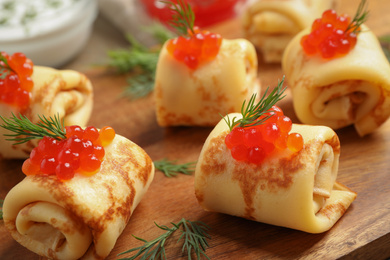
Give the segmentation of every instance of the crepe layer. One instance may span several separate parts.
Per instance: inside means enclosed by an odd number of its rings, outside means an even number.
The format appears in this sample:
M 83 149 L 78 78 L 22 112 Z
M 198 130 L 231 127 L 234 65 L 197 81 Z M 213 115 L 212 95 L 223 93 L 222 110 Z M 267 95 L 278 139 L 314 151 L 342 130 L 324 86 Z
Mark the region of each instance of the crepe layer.
M 117 134 L 112 143 L 105 148 L 106 154 L 100 169 L 96 174 L 88 177 L 77 173 L 72 180 L 62 182 L 54 175 L 30 175 L 10 190 L 4 201 L 3 209 L 5 226 L 16 241 L 33 252 L 51 259 L 104 259 L 109 254 L 128 222 L 135 209 L 147 190 L 154 176 L 154 166 L 148 155 L 138 146 L 129 140 Z
M 185 125 L 209 126 L 217 124 L 220 119 L 220 114 L 224 115 L 228 113 L 240 111 L 242 102 L 253 94 L 259 92 L 259 82 L 257 79 L 257 58 L 255 50 L 252 44 L 247 41 L 242 39 L 230 40 L 223 39 L 218 55 L 211 61 L 200 65 L 197 69 L 193 70 L 189 69 L 185 64 L 175 59 L 167 50 L 166 45 L 162 48 L 157 66 L 155 88 L 156 115 L 158 124 L 162 126 Z
M 93 90 L 91 82 L 85 75 L 73 70 L 58 70 L 47 67 L 38 66 L 34 66 L 34 71 L 32 77 L 34 84 L 29 106 L 27 110 L 22 112 L 26 116 L 34 123 L 40 122 L 38 115 L 47 117 L 57 115 L 61 121 L 64 120 L 64 125 L 74 125 L 85 126 L 89 119 L 92 111 L 93 103 Z M 6 129 L 0 128 L 0 158 L 27 158 L 32 150 L 36 145 L 36 142 L 29 142 L 19 145 L 13 145 L 13 143 L 4 139 L 8 138 L 3 134 L 13 134 Z M 0 106 L 0 115 L 6 118 L 10 118 L 12 114 L 17 115 L 21 112 L 17 108 L 1 103 Z
M 310 26 L 315 19 L 320 17 L 325 10 L 334 8 L 334 0 L 256 0 L 246 10 L 243 16 L 243 23 L 245 38 L 252 42 L 261 53 L 265 62 L 270 63 L 281 63 L 283 53 L 290 40 L 300 31 Z
M 358 37 L 356 46 L 345 56 L 329 60 L 323 59 L 318 55 L 308 57 L 303 51 L 299 41 L 303 35 L 308 34 L 309 30 L 304 30 L 295 37 L 287 47 L 283 58 L 282 67 L 293 96 L 293 104 L 295 112 L 300 121 L 305 124 L 324 125 L 337 129 L 350 125 L 354 125 L 359 135 L 363 136 L 372 132 L 385 122 L 390 115 L 390 66 L 374 33 L 363 25 L 362 30 Z
M 228 131 L 227 123 L 222 120 L 209 135 L 202 149 L 195 171 L 195 193 L 199 203 L 205 210 L 223 213 L 274 225 L 286 227 L 312 233 L 319 233 L 329 230 L 344 214 L 355 198 L 357 194 L 335 181 L 337 177 L 340 151 L 339 139 L 332 129 L 321 126 L 293 125 L 291 132 L 301 133 L 304 140 L 304 148 L 297 153 L 292 153 L 287 149 L 274 154 L 259 165 L 235 161 L 232 157 L 224 141 Z M 240 114 L 230 114 L 230 120 L 235 116 L 239 118 Z

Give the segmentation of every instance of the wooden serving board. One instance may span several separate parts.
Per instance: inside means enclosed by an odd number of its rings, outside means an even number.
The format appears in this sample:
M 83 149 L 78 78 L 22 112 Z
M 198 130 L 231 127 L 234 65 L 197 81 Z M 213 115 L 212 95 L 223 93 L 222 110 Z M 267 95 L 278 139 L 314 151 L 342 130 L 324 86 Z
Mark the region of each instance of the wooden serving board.
M 390 120 L 371 135 L 360 138 L 352 126 L 337 131 L 341 142 L 341 154 L 338 181 L 359 194 L 357 198 L 339 221 L 327 232 L 320 234 L 310 234 L 286 228 L 278 227 L 218 213 L 204 211 L 198 204 L 194 194 L 194 176 L 179 175 L 173 178 L 167 178 L 158 170 L 149 190 L 133 214 L 127 226 L 107 259 L 118 259 L 117 254 L 143 244 L 131 236 L 132 234 L 150 241 L 163 233 L 154 223 L 171 226 L 170 222 L 178 222 L 182 217 L 193 221 L 201 220 L 210 226 L 210 246 L 205 253 L 212 259 L 384 259 L 390 256 Z M 99 127 L 110 125 L 120 134 L 130 139 L 145 149 L 153 160 L 168 158 L 182 163 L 196 161 L 205 140 L 212 129 L 207 127 L 159 127 L 156 121 L 153 96 L 149 96 L 143 99 L 131 101 L 119 97 L 126 83 L 125 77 L 116 75 L 104 69 L 95 69 L 85 72 L 93 82 L 95 93 L 94 109 L 90 124 Z M 9 260 L 41 259 L 40 257 L 21 246 L 12 239 L 0 220 L 0 259 Z M 4 198 L 7 192 L 25 177 L 20 171 L 22 160 L 2 160 L 0 164 L 0 198 Z M 390 8 L 386 0 L 377 0 L 370 3 L 372 7 L 371 16 L 373 27 L 380 35 L 390 32 L 389 23 L 382 23 L 375 14 L 389 14 Z M 268 86 L 274 87 L 283 75 L 279 65 L 268 65 L 259 63 L 259 76 L 263 90 Z M 167 246 L 167 259 L 187 259 L 181 252 L 181 245 L 172 240 Z M 298 122 L 292 107 L 290 91 L 287 89 L 287 97 L 278 104 L 294 122 Z

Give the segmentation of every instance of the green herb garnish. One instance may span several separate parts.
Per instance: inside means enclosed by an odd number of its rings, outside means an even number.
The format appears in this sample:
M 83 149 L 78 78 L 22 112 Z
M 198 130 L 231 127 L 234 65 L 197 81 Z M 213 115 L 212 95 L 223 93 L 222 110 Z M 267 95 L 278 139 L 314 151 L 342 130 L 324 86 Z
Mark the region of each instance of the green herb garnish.
M 153 36 L 160 45 L 164 44 L 166 41 L 175 37 L 174 33 L 169 30 L 164 26 L 160 23 L 158 23 L 156 22 L 149 26 L 144 28 L 144 30 Z
M 283 76 L 282 80 L 278 84 L 266 98 L 269 88 L 267 88 L 265 92 L 260 101 L 256 104 L 256 94 L 252 95 L 247 105 L 246 104 L 246 100 L 244 100 L 241 110 L 242 118 L 237 120 L 235 116 L 231 122 L 229 117 L 225 117 L 223 118 L 229 127 L 230 131 L 237 125 L 240 127 L 247 127 L 261 125 L 273 115 L 267 115 L 269 109 L 279 101 L 286 96 L 282 96 L 286 88 L 282 89 L 283 82 L 285 77 Z
M 119 260 L 131 260 L 136 259 L 139 255 L 141 260 L 152 259 L 166 259 L 165 246 L 166 243 L 173 233 L 182 227 L 182 233 L 177 242 L 183 239 L 184 240 L 182 248 L 183 253 L 187 250 L 188 259 L 192 260 L 192 252 L 194 252 L 198 260 L 202 254 L 208 259 L 210 259 L 205 252 L 209 246 L 207 240 L 210 238 L 207 232 L 209 228 L 206 224 L 200 221 L 190 221 L 183 218 L 177 224 L 170 222 L 174 227 L 161 226 L 155 223 L 156 226 L 166 232 L 155 239 L 149 241 L 132 235 L 137 239 L 145 243 L 141 246 L 137 247 L 118 254 L 121 255 L 137 251 L 137 253 L 131 257 L 127 258 L 122 258 Z
M 359 32 L 359 27 L 367 20 L 369 12 L 366 7 L 366 0 L 362 0 L 359 5 L 357 9 L 356 13 L 354 17 L 349 24 L 345 31 L 347 32 L 351 32 L 355 33 Z
M 0 10 L 4 12 L 2 12 L 0 14 L 0 26 L 7 25 L 15 12 L 15 4 L 14 0 L 8 0 L 10 1 L 6 1 L 1 4 L 0 5 Z
M 131 36 L 127 34 L 127 38 L 132 47 L 127 50 L 121 50 L 109 51 L 108 55 L 110 58 L 109 66 L 113 67 L 120 73 L 124 73 L 133 72 L 133 75 L 127 79 L 128 86 L 126 88 L 123 94 L 133 99 L 141 98 L 149 94 L 153 90 L 154 86 L 155 72 L 159 55 L 159 51 L 152 51 L 143 46 Z
M 54 8 L 58 8 L 64 3 L 60 0 L 46 0 L 46 3 L 48 7 Z
M 4 55 L 0 52 L 0 79 L 5 79 L 7 75 L 11 72 L 17 73 L 9 66 L 8 61 Z
M 108 55 L 110 59 L 109 66 L 113 67 L 120 73 L 125 73 L 132 72 L 133 74 L 127 80 L 128 85 L 123 94 L 133 99 L 141 98 L 148 95 L 154 89 L 155 73 L 159 56 L 160 48 L 154 50 L 147 48 L 134 39 L 131 35 L 125 36 L 131 45 L 130 49 L 109 51 Z M 190 5 L 182 0 L 180 0 L 175 3 L 168 1 L 160 1 L 168 5 L 169 5 L 174 14 L 173 13 L 171 24 L 180 34 L 187 35 L 189 30 L 194 34 L 194 23 L 195 17 Z M 168 30 L 161 26 L 153 26 L 146 29 L 162 44 L 169 39 L 174 37 Z
M 388 61 L 390 62 L 390 35 L 384 35 L 386 36 L 382 36 L 378 38 L 380 42 L 382 49 Z
M 156 64 L 158 59 L 159 51 L 153 51 L 147 48 L 140 43 L 133 37 L 130 35 L 126 35 L 126 38 L 129 42 L 131 46 L 129 49 L 119 50 L 113 50 L 108 52 L 109 59 L 110 57 L 109 66 L 114 68 L 120 73 L 126 73 L 133 70 L 138 68 L 138 69 L 149 72 L 155 72 Z
M 159 56 L 160 48 L 152 49 L 147 48 L 130 35 L 125 36 L 129 42 L 131 47 L 129 49 L 119 50 L 114 50 L 107 52 L 110 59 L 109 66 L 115 69 L 118 73 L 124 74 L 129 72 L 134 73 L 127 80 L 128 84 L 124 91 L 123 95 L 134 99 L 140 98 L 148 95 L 154 89 L 155 73 Z M 174 37 L 166 29 L 164 30 L 161 25 L 155 25 L 146 29 L 158 40 L 160 44 L 164 43 L 167 39 Z
M 128 85 L 124 90 L 122 94 L 122 96 L 127 97 L 131 99 L 136 99 L 141 98 L 146 96 L 153 91 L 154 87 L 154 81 L 155 79 L 154 74 L 142 72 L 133 76 L 128 78 L 127 81 Z
M 4 200 L 2 199 L 0 199 L 0 220 L 4 219 L 3 218 L 3 213 L 2 209 Z
M 22 18 L 21 19 L 21 24 L 26 26 L 30 22 L 36 18 L 38 13 L 36 9 L 33 6 L 26 10 Z
M 166 177 L 172 177 L 176 176 L 180 173 L 187 175 L 191 175 L 191 174 L 195 169 L 196 162 L 192 162 L 181 164 L 176 164 L 176 161 L 170 161 L 165 158 L 165 159 L 160 160 L 158 161 L 154 161 L 155 168 L 163 172 Z
M 0 63 L 0 68 L 5 69 L 11 69 L 9 65 L 8 66 L 8 61 L 0 51 L 0 61 L 4 63 L 5 64 Z
M 36 124 L 32 123 L 25 115 L 19 114 L 19 118 L 12 113 L 12 117 L 10 119 L 6 119 L 1 116 L 0 117 L 3 121 L 5 123 L 0 126 L 14 133 L 12 134 L 4 134 L 4 136 L 13 137 L 5 140 L 14 141 L 15 145 L 24 143 L 34 139 L 41 139 L 45 136 L 51 137 L 60 140 L 66 138 L 66 132 L 64 126 L 64 121 L 61 122 L 58 115 L 53 118 L 51 117 L 47 118 L 43 116 L 38 115 L 40 122 Z
M 179 34 L 183 36 L 188 35 L 188 31 L 195 35 L 194 28 L 195 15 L 189 3 L 187 3 L 182 0 L 178 0 L 177 3 L 169 1 L 160 1 L 165 4 L 169 5 L 170 9 L 173 13 L 171 20 L 168 24 L 172 26 Z
M 5 1 L 2 5 L 3 10 L 12 11 L 16 10 L 15 9 L 15 2 L 12 0 L 8 0 L 10 1 Z

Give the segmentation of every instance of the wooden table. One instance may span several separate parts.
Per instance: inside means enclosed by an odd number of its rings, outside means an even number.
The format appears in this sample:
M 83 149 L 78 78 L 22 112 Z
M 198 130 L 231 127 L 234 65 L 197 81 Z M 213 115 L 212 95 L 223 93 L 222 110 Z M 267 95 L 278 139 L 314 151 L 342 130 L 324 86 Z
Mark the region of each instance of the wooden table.
M 384 259 L 390 255 L 390 120 L 371 135 L 360 138 L 351 126 L 337 131 L 341 142 L 341 154 L 338 181 L 342 183 L 358 193 L 358 197 L 344 215 L 330 231 L 320 234 L 310 234 L 298 231 L 251 221 L 218 213 L 205 212 L 198 204 L 194 195 L 194 176 L 181 175 L 174 178 L 168 178 L 158 171 L 148 192 L 135 211 L 129 223 L 107 259 L 117 259 L 117 254 L 141 244 L 130 235 L 133 234 L 148 240 L 153 239 L 163 233 L 153 224 L 168 225 L 172 222 L 177 222 L 183 217 L 190 220 L 200 220 L 210 225 L 210 247 L 206 253 L 212 259 Z M 87 51 L 66 67 L 80 69 L 92 80 L 95 90 L 95 98 L 94 109 L 90 124 L 99 127 L 106 125 L 114 127 L 119 134 L 123 135 L 143 147 L 153 160 L 167 158 L 185 162 L 196 161 L 203 144 L 212 128 L 194 127 L 174 127 L 162 128 L 158 126 L 155 117 L 153 96 L 134 101 L 118 98 L 126 83 L 125 77 L 115 75 L 104 69 L 88 68 L 86 61 L 90 64 L 104 60 L 106 54 L 101 52 L 105 45 L 96 40 L 103 39 L 106 32 L 99 30 L 103 27 L 96 27 Z M 371 12 L 370 19 L 367 24 L 379 36 L 390 32 L 390 7 L 387 0 L 371 0 L 369 4 Z M 0 259 L 40 259 L 38 256 L 24 248 L 12 239 L 0 221 Z M 20 170 L 22 161 L 16 160 L 0 161 L 0 198 L 4 197 L 8 191 L 24 177 Z M 283 73 L 278 65 L 266 65 L 259 62 L 259 75 L 262 86 L 274 86 Z M 294 122 L 298 122 L 292 108 L 290 92 L 287 90 L 287 97 L 278 104 Z M 173 242 L 168 244 L 167 259 L 187 259 L 180 253 L 180 246 Z M 353 0 L 344 0 L 338 8 L 346 8 L 348 13 L 353 13 L 358 3 Z M 237 28 L 237 23 L 228 23 L 215 28 L 223 33 L 226 28 Z M 125 41 L 118 36 L 118 46 L 125 46 Z M 109 42 L 107 46 L 114 49 L 116 42 Z M 100 55 L 93 61 L 93 54 Z

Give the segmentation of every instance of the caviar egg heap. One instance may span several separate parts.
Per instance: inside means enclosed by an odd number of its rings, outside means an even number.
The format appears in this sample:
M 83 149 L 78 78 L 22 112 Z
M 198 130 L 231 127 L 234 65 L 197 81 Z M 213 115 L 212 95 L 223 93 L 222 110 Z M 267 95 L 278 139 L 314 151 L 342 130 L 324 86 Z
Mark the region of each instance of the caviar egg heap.
M 204 30 L 202 32 L 198 27 L 194 27 L 194 30 L 188 32 L 188 37 L 180 36 L 177 38 L 169 40 L 167 47 L 169 53 L 179 61 L 183 62 L 185 64 L 191 69 L 196 69 L 200 65 L 215 58 L 219 51 L 222 41 L 222 37 L 218 34 L 209 32 Z
M 314 55 L 318 53 L 325 59 L 330 59 L 346 55 L 348 53 L 356 46 L 357 36 L 361 31 L 361 25 L 366 21 L 368 12 L 365 9 L 366 0 L 362 0 L 359 6 L 355 16 L 352 20 L 348 15 L 342 15 L 338 16 L 335 10 L 328 10 L 323 13 L 321 18 L 316 19 L 313 23 L 309 34 L 305 35 L 301 38 L 301 44 L 304 51 L 307 55 Z
M 290 118 L 284 115 L 283 110 L 274 104 L 281 99 L 285 89 L 281 90 L 284 78 L 275 89 L 265 99 L 266 92 L 258 103 L 255 104 L 256 95 L 252 96 L 246 107 L 244 101 L 241 112 L 243 118 L 238 120 L 226 121 L 231 131 L 226 135 L 225 142 L 226 146 L 230 149 L 232 157 L 237 161 L 250 162 L 248 163 L 260 164 L 275 151 L 289 149 L 293 152 L 299 152 L 303 147 L 303 137 L 298 133 L 289 133 L 292 128 L 292 122 Z
M 16 53 L 9 55 L 5 52 L 0 52 L 0 101 L 7 104 L 18 107 L 21 111 L 25 110 L 29 105 L 30 101 L 31 91 L 34 84 L 31 78 L 33 71 L 33 62 L 29 59 L 22 53 Z
M 8 136 L 14 136 L 14 139 L 7 139 L 16 141 L 19 144 L 35 138 L 40 139 L 37 146 L 31 152 L 29 158 L 23 162 L 22 170 L 25 175 L 31 175 L 42 174 L 51 175 L 55 174 L 59 179 L 64 181 L 73 178 L 76 172 L 88 176 L 95 174 L 99 169 L 104 158 L 105 152 L 104 148 L 112 142 L 115 137 L 115 130 L 111 127 L 107 126 L 99 130 L 92 126 L 87 127 L 83 130 L 80 126 L 74 125 L 64 127 L 59 121 L 58 117 L 51 118 L 41 117 L 41 123 L 34 125 L 27 117 L 20 115 L 20 119 L 14 115 L 11 119 L 7 120 L 1 117 L 6 124 L 1 126 L 16 133 Z M 27 137 L 19 138 L 21 134 Z
M 76 172 L 89 176 L 95 174 L 99 169 L 105 154 L 104 146 L 108 145 L 115 138 L 115 132 L 113 128 L 109 127 L 103 127 L 100 131 L 93 127 L 89 126 L 84 130 L 79 126 L 74 125 L 66 127 L 66 134 L 67 138 L 59 141 L 51 137 L 44 137 L 32 151 L 29 158 L 23 163 L 22 170 L 25 175 L 42 174 L 55 174 L 61 180 L 67 180 L 72 178 Z
M 317 54 L 308 54 L 309 48 L 305 47 L 305 39 L 309 41 L 316 38 L 309 27 L 303 30 L 292 39 L 283 54 L 282 67 L 283 72 L 290 83 L 289 87 L 291 91 L 294 110 L 299 121 L 304 124 L 328 126 L 335 130 L 351 125 L 355 128 L 360 137 L 371 133 L 380 127 L 390 117 L 390 65 L 375 33 L 363 23 L 366 19 L 368 12 L 365 7 L 366 1 L 361 1 L 355 16 L 351 21 L 345 16 L 337 17 L 334 11 L 326 11 L 320 20 L 322 25 L 318 27 L 318 21 L 314 23 L 313 27 L 324 28 L 347 28 L 336 31 L 332 30 L 331 35 L 327 37 L 314 49 Z M 334 33 L 338 32 L 340 37 L 352 37 L 350 42 L 347 38 L 338 42 L 344 44 L 337 47 Z
M 189 4 L 186 4 L 181 0 L 176 4 L 169 2 L 164 2 L 171 5 L 172 10 L 176 13 L 173 17 L 173 22 L 170 24 L 175 27 L 182 35 L 174 39 L 169 40 L 167 47 L 168 51 L 174 58 L 183 63 L 191 69 L 195 69 L 201 64 L 214 59 L 218 53 L 222 42 L 222 37 L 218 34 L 203 30 L 198 27 L 194 27 L 194 15 Z

